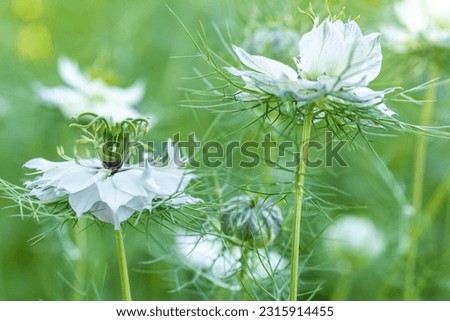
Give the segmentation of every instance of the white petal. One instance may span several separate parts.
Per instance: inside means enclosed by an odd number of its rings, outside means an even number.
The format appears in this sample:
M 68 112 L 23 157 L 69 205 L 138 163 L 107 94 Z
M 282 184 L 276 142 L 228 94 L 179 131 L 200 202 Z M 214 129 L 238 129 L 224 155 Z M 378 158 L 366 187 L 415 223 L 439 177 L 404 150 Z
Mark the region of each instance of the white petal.
M 77 64 L 71 60 L 65 57 L 61 57 L 58 61 L 58 67 L 60 75 L 64 82 L 71 86 L 75 88 L 83 91 L 87 88 L 89 88 L 90 82 L 88 78 L 84 75 L 82 73 L 79 68 Z
M 100 199 L 106 204 L 107 204 L 110 209 L 113 213 L 117 211 L 122 206 L 128 203 L 134 196 L 120 190 L 115 187 L 111 178 L 107 178 L 107 179 L 96 182 L 98 188 Z
M 288 265 L 288 261 L 277 252 L 271 251 L 268 253 L 260 249 L 259 253 L 252 253 L 250 270 L 249 272 L 254 279 L 258 280 L 270 277 L 274 275 L 278 271 L 283 271 Z
M 351 88 L 347 90 L 343 90 L 332 94 L 335 96 L 341 98 L 349 102 L 359 103 L 364 106 L 369 106 L 374 105 L 382 101 L 385 94 L 393 90 L 390 89 L 385 91 L 374 91 L 369 88 L 365 87 L 359 87 L 355 88 Z
M 344 24 L 339 20 L 337 20 L 336 23 L 339 23 L 343 25 L 344 31 L 344 35 L 346 40 L 349 39 L 352 41 L 353 41 L 362 37 L 363 36 L 361 31 L 358 25 L 355 21 L 349 21 L 348 23 Z
M 342 74 L 345 79 L 343 80 L 344 84 L 358 86 L 366 86 L 379 75 L 381 69 L 382 53 L 381 55 L 380 37 L 380 33 L 373 33 L 363 37 L 358 41 L 354 42 L 352 50 L 350 54 L 351 59 L 348 67 Z
M 152 210 L 152 199 L 157 196 L 149 194 L 145 197 L 133 197 L 126 205 L 126 207 L 132 209 L 137 212 L 141 212 L 146 209 L 150 211 Z
M 37 187 L 41 189 L 49 188 L 51 187 L 57 189 L 60 179 L 69 171 L 80 166 L 73 161 L 59 162 L 51 162 L 41 158 L 37 158 L 39 159 L 34 159 L 28 162 L 24 165 L 25 167 L 38 169 L 42 174 L 41 176 L 32 181 L 26 183 L 26 187 Z
M 57 167 L 61 163 L 49 161 L 43 158 L 36 158 L 30 160 L 23 165 L 23 167 L 24 167 L 32 169 L 36 169 L 40 171 L 46 171 L 53 168 Z
M 198 269 L 207 269 L 207 271 L 212 277 L 222 279 L 234 274 L 241 268 L 240 260 L 240 255 L 239 251 L 227 250 L 224 246 L 221 239 L 215 236 L 209 235 L 202 236 L 197 234 L 193 234 L 189 235 L 178 235 L 176 241 L 178 250 L 191 267 Z
M 91 185 L 100 180 L 104 177 L 104 174 L 82 166 L 77 164 L 76 165 L 66 170 L 60 179 L 56 188 L 65 190 L 69 194 L 76 193 L 87 188 Z
M 315 80 L 323 79 L 328 90 L 332 89 L 337 91 L 343 86 L 365 86 L 379 74 L 381 66 L 381 52 L 379 39 L 380 35 L 376 33 L 371 34 L 367 36 L 363 36 L 357 24 L 352 21 L 346 24 L 338 20 L 331 23 L 327 18 L 318 27 L 307 33 L 302 37 L 299 44 L 300 48 L 300 57 L 298 62 L 298 66 L 301 71 L 300 75 L 306 79 Z
M 130 106 L 134 106 L 142 100 L 145 94 L 145 83 L 141 81 L 137 81 L 131 86 L 127 88 L 113 87 L 109 87 L 110 90 L 109 95 L 112 101 L 119 101 L 124 103 Z
M 163 167 L 152 167 L 152 176 L 157 185 L 161 189 L 160 193 L 164 196 L 169 196 L 179 191 L 182 191 L 187 184 L 188 184 L 190 179 L 192 179 L 192 175 L 184 175 L 184 171 L 180 169 L 167 166 Z
M 52 201 L 57 199 L 65 195 L 66 194 L 62 193 L 54 188 L 50 187 L 48 188 L 43 188 L 45 189 L 39 188 L 34 188 L 30 193 L 31 196 L 34 196 L 43 201 Z
M 262 56 L 252 55 L 248 54 L 246 51 L 239 47 L 233 45 L 233 48 L 241 62 L 248 67 L 256 71 L 267 74 L 275 79 L 282 80 L 280 79 L 293 80 L 298 79 L 298 75 L 296 71 L 290 67 L 280 62 Z
M 124 192 L 133 196 L 141 196 L 146 197 L 148 194 L 145 188 L 142 186 L 146 184 L 145 178 L 142 174 L 142 172 L 139 172 L 135 169 L 131 169 L 123 171 L 117 173 L 108 179 L 111 179 L 115 187 L 123 192 Z
M 129 219 L 134 212 L 134 210 L 126 207 L 121 207 L 114 211 L 106 204 L 102 202 L 98 202 L 92 207 L 91 212 L 93 215 L 103 222 L 113 224 L 115 229 L 118 230 L 120 229 L 120 223 Z
M 187 259 L 192 265 L 198 268 L 208 268 L 213 265 L 215 259 L 219 256 L 222 247 L 220 243 L 213 238 L 209 236 L 204 236 L 203 239 L 200 235 L 194 234 L 189 234 L 187 235 L 177 235 L 176 239 L 176 243 L 179 251 L 181 255 Z
M 342 63 L 347 57 L 344 39 L 344 34 L 337 29 L 327 18 L 317 27 L 302 36 L 299 43 L 300 55 L 298 66 L 304 76 L 308 79 L 313 80 L 317 80 L 317 77 L 325 74 L 335 76 L 337 71 Z
M 72 208 L 76 213 L 77 217 L 81 217 L 81 215 L 91 210 L 94 204 L 100 201 L 100 197 L 98 191 L 97 186 L 94 184 L 74 194 L 69 194 L 69 203 Z
M 121 206 L 114 214 L 114 225 L 116 230 L 119 230 L 120 228 L 120 224 L 125 221 L 129 219 L 135 212 L 135 210 L 126 206 Z
M 65 115 L 69 117 L 77 115 L 84 112 L 89 111 L 89 103 L 86 97 L 80 92 L 64 86 L 59 86 L 51 88 L 42 86 L 37 86 L 36 90 L 41 99 L 45 102 L 53 106 L 58 106 Z
M 388 117 L 393 117 L 391 116 L 396 115 L 396 113 L 388 108 L 384 103 L 381 103 L 375 106 L 375 108 L 383 114 Z

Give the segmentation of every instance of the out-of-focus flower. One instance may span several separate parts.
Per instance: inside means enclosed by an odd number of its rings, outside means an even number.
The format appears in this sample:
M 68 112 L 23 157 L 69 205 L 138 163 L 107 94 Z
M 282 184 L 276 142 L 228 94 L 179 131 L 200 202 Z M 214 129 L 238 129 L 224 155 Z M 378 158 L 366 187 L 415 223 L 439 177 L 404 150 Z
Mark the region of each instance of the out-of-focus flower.
M 298 39 L 300 38 L 298 34 L 292 30 L 283 26 L 275 26 L 271 27 L 262 27 L 252 32 L 250 32 L 243 44 L 243 46 L 247 51 L 262 55 L 268 55 L 276 57 L 294 57 L 297 53 Z
M 339 260 L 343 260 L 354 265 L 361 264 L 375 258 L 381 254 L 385 247 L 385 243 L 383 235 L 375 226 L 371 220 L 361 217 L 347 215 L 340 218 L 325 231 L 326 248 Z
M 97 159 L 79 159 L 60 162 L 53 162 L 38 158 L 27 162 L 24 166 L 31 169 L 35 169 L 40 176 L 25 183 L 26 188 L 31 189 L 30 194 L 45 202 L 67 198 L 68 202 L 78 217 L 89 212 L 103 222 L 114 224 L 115 229 L 120 229 L 120 223 L 127 220 L 134 213 L 152 209 L 154 199 L 165 200 L 168 205 L 174 206 L 200 201 L 185 194 L 184 189 L 194 176 L 171 162 L 167 167 L 154 167 L 147 163 L 143 167 L 136 164 L 118 168 L 108 168 L 105 163 Z M 170 149 L 170 157 L 174 157 L 174 149 Z
M 380 33 L 374 33 L 364 36 L 356 22 L 352 21 L 345 23 L 339 20 L 332 21 L 326 18 L 321 24 L 316 18 L 313 29 L 302 36 L 299 43 L 299 55 L 296 61 L 297 70 L 278 61 L 261 56 L 251 55 L 241 48 L 234 46 L 234 50 L 242 64 L 249 69 L 242 70 L 232 67 L 226 68 L 231 75 L 240 76 L 244 82 L 236 96 L 237 100 L 248 101 L 269 101 L 272 97 L 295 103 L 298 109 L 305 105 L 315 103 L 316 107 L 315 113 L 319 119 L 324 114 L 337 114 L 343 117 L 353 114 L 368 114 L 370 119 L 378 116 L 390 118 L 394 113 L 386 107 L 382 101 L 385 94 L 392 90 L 374 91 L 367 87 L 370 82 L 377 77 L 380 71 L 382 58 L 380 46 Z M 285 104 L 288 109 L 290 104 Z M 344 113 L 341 108 L 346 108 Z
M 276 252 L 263 250 L 247 251 L 244 258 L 241 248 L 237 246 L 229 246 L 225 244 L 223 239 L 217 236 L 209 235 L 203 235 L 192 233 L 180 233 L 176 238 L 176 246 L 184 261 L 187 266 L 201 274 L 216 285 L 236 291 L 241 289 L 237 275 L 244 267 L 245 274 L 254 280 L 258 281 L 269 277 L 275 273 L 281 271 L 286 268 L 288 264 L 287 260 Z
M 279 234 L 283 220 L 280 208 L 271 203 L 260 198 L 255 200 L 247 196 L 240 196 L 232 198 L 228 201 L 222 210 L 221 217 L 221 226 L 224 233 L 230 236 L 235 237 L 241 241 L 249 243 L 250 246 L 263 247 L 271 243 Z
M 393 6 L 393 11 L 397 19 L 396 23 L 387 24 L 384 28 L 384 35 L 388 43 L 393 50 L 400 52 L 406 52 L 420 49 L 424 47 L 431 46 L 450 48 L 450 1 L 444 0 L 399 0 Z
M 114 86 L 110 86 L 103 80 L 99 78 L 94 78 L 82 73 L 76 63 L 66 58 L 60 58 L 58 64 L 58 69 L 61 77 L 67 86 L 46 87 L 41 85 L 37 86 L 36 90 L 39 96 L 44 102 L 57 107 L 68 117 L 75 116 L 87 112 L 91 112 L 103 117 L 114 122 L 119 122 L 126 119 L 140 117 L 140 114 L 133 107 L 141 101 L 145 93 L 145 85 L 141 82 L 137 82 L 133 85 L 127 88 L 122 88 Z

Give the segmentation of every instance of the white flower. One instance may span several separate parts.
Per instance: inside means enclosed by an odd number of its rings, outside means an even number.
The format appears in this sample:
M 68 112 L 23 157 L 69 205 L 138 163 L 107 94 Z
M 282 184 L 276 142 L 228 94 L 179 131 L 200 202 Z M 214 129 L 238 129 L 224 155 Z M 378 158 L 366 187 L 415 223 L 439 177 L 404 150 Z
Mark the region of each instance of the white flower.
M 226 69 L 232 74 L 241 77 L 245 84 L 245 90 L 236 97 L 241 100 L 248 101 L 260 100 L 272 96 L 288 99 L 301 104 L 310 103 L 325 97 L 335 102 L 341 102 L 359 107 L 367 108 L 375 106 L 375 110 L 388 117 L 394 114 L 381 101 L 389 90 L 376 92 L 367 87 L 370 82 L 377 77 L 380 71 L 382 58 L 380 46 L 380 33 L 374 33 L 364 36 L 356 23 L 352 21 L 345 23 L 339 20 L 333 21 L 326 19 L 320 25 L 316 19 L 313 29 L 302 36 L 299 42 L 299 57 L 295 59 L 297 71 L 290 67 L 278 61 L 261 56 L 251 55 L 241 48 L 234 46 L 234 50 L 242 64 L 251 70 L 239 70 L 232 67 Z
M 417 49 L 421 47 L 429 45 L 440 46 L 450 48 L 450 1 L 446 0 L 402 0 L 397 2 L 393 6 L 393 11 L 398 23 L 385 26 L 384 33 L 389 45 L 395 50 L 399 52 L 404 52 Z
M 331 22 L 327 19 L 319 25 L 314 26 L 313 30 L 303 35 L 299 44 L 300 52 L 297 64 L 300 74 L 302 78 L 320 82 L 329 90 L 339 90 L 346 86 L 354 88 L 362 87 L 366 87 L 373 79 L 377 77 L 380 71 L 382 58 L 380 44 L 380 34 L 375 33 L 365 36 L 363 36 L 359 27 L 353 20 L 345 24 L 339 20 Z
M 38 158 L 27 162 L 24 166 L 31 169 L 36 169 L 40 176 L 31 181 L 26 182 L 25 186 L 31 189 L 30 194 L 43 201 L 54 201 L 67 196 L 69 204 L 78 217 L 89 212 L 102 221 L 113 224 L 116 230 L 120 228 L 120 223 L 127 220 L 133 213 L 152 209 L 152 199 L 165 199 L 171 206 L 200 201 L 184 194 L 183 190 L 194 176 L 175 166 L 163 167 L 153 167 L 146 163 L 144 167 L 134 165 L 124 168 L 113 174 L 110 170 L 102 167 L 101 161 L 96 159 L 72 160 L 61 162 L 53 162 Z
M 176 245 L 178 250 L 188 267 L 194 269 L 215 284 L 235 291 L 241 289 L 236 274 L 241 270 L 242 266 L 241 260 L 242 256 L 241 249 L 236 246 L 228 247 L 220 237 L 211 235 L 202 235 L 194 233 L 179 233 L 176 238 Z M 287 267 L 288 261 L 275 252 L 270 250 L 267 254 L 263 249 L 258 251 L 248 252 L 246 258 L 246 274 L 256 281 L 270 277 L 276 271 L 281 271 Z
M 129 88 L 122 88 L 108 85 L 101 79 L 93 79 L 89 76 L 82 73 L 77 64 L 66 58 L 60 58 L 58 64 L 59 74 L 67 86 L 47 87 L 39 85 L 36 89 L 38 94 L 43 101 L 52 105 L 59 107 L 64 114 L 69 117 L 78 115 L 85 112 L 92 112 L 115 122 L 119 122 L 128 118 L 136 118 L 141 116 L 133 107 L 144 97 L 144 84 L 141 82 L 137 82 Z
M 348 260 L 352 263 L 357 263 L 369 260 L 375 258 L 383 252 L 385 245 L 384 236 L 380 233 L 371 220 L 361 217 L 348 215 L 340 218 L 325 231 L 325 235 L 326 245 L 330 252 L 339 258 Z

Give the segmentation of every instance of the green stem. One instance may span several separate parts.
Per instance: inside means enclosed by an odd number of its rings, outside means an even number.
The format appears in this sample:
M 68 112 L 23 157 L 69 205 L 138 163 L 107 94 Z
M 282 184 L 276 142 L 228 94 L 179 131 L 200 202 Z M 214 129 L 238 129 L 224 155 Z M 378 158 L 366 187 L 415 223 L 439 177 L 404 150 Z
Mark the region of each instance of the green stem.
M 312 110 L 313 106 L 311 105 L 306 108 L 305 112 L 302 135 L 300 142 L 299 143 L 297 137 L 297 151 L 300 151 L 299 161 L 296 169 L 294 186 L 295 190 L 294 220 L 293 225 L 291 265 L 290 284 L 290 301 L 296 301 L 298 293 L 299 263 L 300 238 L 301 224 L 302 206 L 304 194 L 304 185 L 309 149 L 309 142 L 312 128 L 313 118 Z
M 118 254 L 118 258 L 120 274 L 121 283 L 122 291 L 122 301 L 130 301 L 132 300 L 127 266 L 125 250 L 122 231 L 120 229 L 115 231 L 115 235 Z
M 343 270 L 336 285 L 332 297 L 332 301 L 343 301 L 347 300 L 350 291 L 352 280 L 352 270 L 351 266 L 345 268 L 345 272 Z
M 419 135 L 417 142 L 415 156 L 414 172 L 412 198 L 412 204 L 415 210 L 415 215 L 412 221 L 410 236 L 410 244 L 407 256 L 407 261 L 405 278 L 404 299 L 407 300 L 412 300 L 416 299 L 415 279 L 417 255 L 420 233 L 418 231 L 423 214 L 423 188 L 424 178 L 427 147 L 427 139 L 425 135 Z M 421 125 L 426 126 L 430 125 L 436 96 L 436 86 L 430 85 L 426 93 L 425 101 L 421 116 Z M 430 67 L 430 74 L 429 78 L 433 79 L 437 78 L 439 70 L 435 64 Z
M 76 301 L 82 300 L 84 295 L 86 294 L 86 279 L 85 281 L 86 273 L 86 264 L 81 258 L 77 258 L 74 263 L 75 265 L 75 286 L 73 294 L 73 300 Z M 86 224 L 86 219 L 80 218 L 77 223 L 74 229 L 74 242 L 77 249 L 80 253 L 86 253 L 87 246 Z
M 242 296 L 241 300 L 244 301 L 250 301 L 253 299 L 252 298 L 249 292 L 249 288 L 247 286 L 248 274 L 246 273 L 249 273 L 248 266 L 247 257 L 248 253 L 248 249 L 243 246 L 241 249 L 241 260 L 240 258 L 241 264 L 241 269 L 239 273 L 239 278 L 242 285 Z

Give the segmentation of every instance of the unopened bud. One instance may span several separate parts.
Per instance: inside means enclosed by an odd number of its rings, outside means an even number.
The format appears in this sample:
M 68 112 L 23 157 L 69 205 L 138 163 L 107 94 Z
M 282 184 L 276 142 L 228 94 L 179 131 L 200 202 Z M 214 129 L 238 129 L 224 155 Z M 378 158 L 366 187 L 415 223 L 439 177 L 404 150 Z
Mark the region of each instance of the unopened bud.
M 278 235 L 280 231 L 283 219 L 279 207 L 262 199 L 253 199 L 247 196 L 239 196 L 229 200 L 222 210 L 221 226 L 224 233 L 228 235 L 236 238 L 244 242 L 247 242 L 257 247 L 262 247 L 273 241 Z

